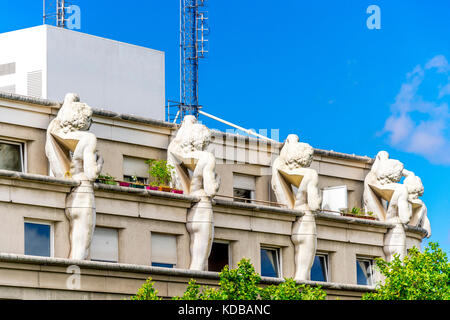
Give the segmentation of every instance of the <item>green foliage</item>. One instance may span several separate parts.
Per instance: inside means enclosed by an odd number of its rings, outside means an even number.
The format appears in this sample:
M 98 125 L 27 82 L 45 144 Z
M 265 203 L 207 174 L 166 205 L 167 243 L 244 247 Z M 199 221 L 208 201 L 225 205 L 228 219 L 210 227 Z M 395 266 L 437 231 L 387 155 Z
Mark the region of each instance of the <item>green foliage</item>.
M 292 279 L 288 278 L 282 283 L 276 286 L 274 285 L 269 286 L 262 290 L 260 294 L 262 300 L 325 300 L 326 296 L 326 292 L 319 287 L 314 288 L 310 286 L 304 285 L 299 285 Z
M 450 265 L 446 253 L 441 249 L 437 243 L 429 243 L 422 254 L 416 247 L 411 249 L 406 257 L 402 260 L 399 259 L 398 255 L 389 263 L 381 259 L 376 259 L 376 264 L 382 275 L 386 277 L 384 284 L 378 284 L 376 293 L 368 293 L 363 296 L 363 300 L 449 300 L 450 296 Z
M 138 291 L 136 295 L 131 297 L 131 300 L 161 300 L 161 298 L 157 296 L 158 292 L 153 286 L 155 282 L 151 282 L 152 278 L 148 278 L 146 282 L 143 285 Z
M 373 212 L 370 211 L 366 212 L 364 210 L 357 207 L 353 207 L 348 213 L 353 215 L 360 216 L 370 216 L 370 217 L 374 216 Z
M 264 288 L 257 286 L 262 279 L 255 271 L 255 270 L 249 259 L 242 259 L 238 264 L 237 269 L 231 269 L 226 265 L 220 274 L 219 288 L 204 287 L 200 287 L 193 278 L 191 279 L 184 294 L 180 297 L 174 297 L 173 300 L 324 300 L 326 297 L 326 292 L 319 287 L 315 288 L 305 285 L 298 285 L 294 280 L 289 278 L 278 285 L 271 285 Z M 153 284 L 150 277 L 139 290 L 136 296 L 131 297 L 131 300 L 160 300 L 157 295 L 158 291 L 153 288 Z
M 174 170 L 174 166 L 167 164 L 167 160 L 156 160 L 150 159 L 145 162 L 149 165 L 149 171 L 148 171 L 151 176 L 155 178 L 155 181 L 151 182 L 152 187 L 153 186 L 168 186 L 169 184 L 172 180 L 172 170 Z
M 219 275 L 220 278 L 219 283 L 220 288 L 218 289 L 219 293 L 219 300 L 256 300 L 259 293 L 259 289 L 256 285 L 260 282 L 261 278 L 256 272 L 249 259 L 242 259 L 238 264 L 238 269 L 230 269 L 227 264 Z
M 285 279 L 285 282 L 278 285 L 272 285 L 265 288 L 257 286 L 262 279 L 255 271 L 255 270 L 249 259 L 242 259 L 238 264 L 237 269 L 231 269 L 226 265 L 220 274 L 219 288 L 201 287 L 192 279 L 182 297 L 175 297 L 174 300 L 257 300 L 261 299 L 266 300 L 324 300 L 327 294 L 320 287 L 314 288 L 304 285 L 299 285 L 292 279 Z
M 106 175 L 102 175 L 100 174 L 96 177 L 102 182 L 100 183 L 111 185 L 116 185 L 117 183 L 115 181 L 115 177 L 111 176 L 108 172 Z

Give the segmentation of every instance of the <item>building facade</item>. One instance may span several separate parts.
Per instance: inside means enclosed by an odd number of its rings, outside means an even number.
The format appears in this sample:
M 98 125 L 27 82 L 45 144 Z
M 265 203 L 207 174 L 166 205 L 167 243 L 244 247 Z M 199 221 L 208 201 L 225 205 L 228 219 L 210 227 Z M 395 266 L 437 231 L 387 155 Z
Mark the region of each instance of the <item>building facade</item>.
M 69 259 L 71 226 L 65 211 L 69 194 L 81 183 L 75 179 L 52 177 L 45 149 L 47 129 L 61 107 L 61 103 L 18 95 L 0 93 L 0 198 L 0 297 L 20 299 L 121 299 L 134 294 L 150 275 L 162 297 L 182 295 L 190 278 L 196 278 L 200 284 L 216 285 L 219 271 L 225 263 L 235 268 L 242 258 L 249 258 L 263 278 L 263 284 L 278 283 L 284 277 L 295 277 L 295 247 L 291 238 L 293 225 L 302 212 L 279 205 L 271 187 L 273 160 L 280 154 L 283 144 L 214 131 L 208 150 L 215 156 L 217 173 L 221 180 L 220 187 L 212 202 L 214 236 L 206 270 L 191 270 L 190 234 L 187 228 L 189 210 L 201 201 L 200 196 L 134 188 L 126 185 L 134 178 L 145 184 L 149 183 L 147 159 L 167 159 L 169 146 L 180 126 L 158 120 L 97 109 L 93 109 L 91 132 L 97 137 L 97 150 L 104 160 L 102 174 L 112 176 L 123 185 L 111 185 L 98 182 L 94 184 L 96 218 L 95 229 L 89 257 L 84 260 Z M 373 268 L 375 257 L 385 258 L 386 235 L 396 226 L 390 222 L 341 215 L 342 209 L 363 208 L 364 181 L 375 161 L 371 158 L 315 149 L 311 168 L 318 173 L 318 185 L 323 199 L 320 210 L 314 212 L 317 234 L 317 245 L 310 279 L 302 282 L 323 286 L 330 298 L 357 299 L 365 292 L 371 291 L 380 277 Z M 405 224 L 406 248 L 419 247 L 427 232 L 422 228 Z

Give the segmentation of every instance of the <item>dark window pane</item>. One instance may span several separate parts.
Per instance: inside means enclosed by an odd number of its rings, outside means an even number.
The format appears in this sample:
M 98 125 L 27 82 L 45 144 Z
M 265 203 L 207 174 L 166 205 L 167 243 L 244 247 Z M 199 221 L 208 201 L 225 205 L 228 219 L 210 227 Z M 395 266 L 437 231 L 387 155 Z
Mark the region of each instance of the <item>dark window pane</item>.
M 265 249 L 261 249 L 261 274 L 262 276 L 273 277 L 277 277 L 279 276 L 278 269 L 278 264 L 279 264 L 277 252 L 276 250 Z
M 214 242 L 212 246 L 211 253 L 208 260 L 208 270 L 211 271 L 220 272 L 225 266 L 229 264 L 229 245 L 225 243 L 218 243 Z
M 157 267 L 172 268 L 175 266 L 172 264 L 162 263 L 152 262 L 152 264 L 150 265 Z
M 9 144 L 0 142 L 0 169 L 6 170 L 17 171 L 22 172 L 22 158 L 20 145 L 13 144 Z
M 327 277 L 326 262 L 326 257 L 322 256 L 316 256 L 312 267 L 311 270 L 311 280 L 314 281 L 324 281 L 324 282 L 328 281 Z
M 244 198 L 242 199 L 234 199 L 234 201 L 241 202 L 245 202 L 249 203 L 252 201 L 248 201 L 253 198 L 252 197 L 252 191 L 250 190 L 241 189 L 237 188 L 234 188 L 233 191 L 233 197 L 240 198 Z M 249 199 L 249 200 L 245 200 L 245 199 Z
M 357 284 L 360 285 L 371 285 L 371 263 L 368 261 L 358 260 L 356 261 L 357 273 Z
M 45 225 L 32 223 L 25 223 L 25 255 L 43 256 L 50 257 L 50 233 L 51 229 L 49 225 Z

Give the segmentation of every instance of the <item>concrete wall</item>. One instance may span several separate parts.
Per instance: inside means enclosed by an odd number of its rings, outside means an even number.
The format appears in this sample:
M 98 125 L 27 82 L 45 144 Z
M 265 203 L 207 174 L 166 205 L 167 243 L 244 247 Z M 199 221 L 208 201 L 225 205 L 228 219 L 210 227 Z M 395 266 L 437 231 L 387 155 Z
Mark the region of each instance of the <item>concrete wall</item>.
M 186 218 L 188 210 L 198 198 L 183 195 L 97 184 L 96 189 L 97 226 L 113 228 L 119 230 L 119 263 L 151 265 L 151 232 L 171 234 L 177 236 L 177 268 L 187 269 L 190 263 L 189 242 L 189 235 L 186 229 Z M 69 251 L 69 223 L 64 213 L 66 195 L 75 184 L 70 180 L 64 180 L 36 175 L 27 175 L 6 171 L 0 171 L 0 212 L 3 220 L 0 226 L 0 253 L 24 254 L 24 221 L 42 221 L 51 223 L 54 229 L 54 257 L 67 258 Z M 256 271 L 260 273 L 260 246 L 268 246 L 280 248 L 282 277 L 294 277 L 294 249 L 291 239 L 292 223 L 303 213 L 292 210 L 252 204 L 248 204 L 216 199 L 213 204 L 214 214 L 215 239 L 229 242 L 231 247 L 231 265 L 235 267 L 243 257 L 250 258 L 254 264 Z M 369 258 L 384 257 L 383 248 L 384 235 L 392 225 L 386 223 L 328 215 L 319 213 L 316 217 L 317 221 L 318 243 L 317 252 L 329 254 L 331 282 L 356 284 L 356 256 Z M 408 234 L 409 246 L 419 242 L 423 235 L 420 231 Z
M 124 112 L 164 120 L 165 114 L 165 56 L 163 52 L 94 36 L 70 30 L 47 25 L 0 34 L 0 64 L 12 62 L 16 62 L 17 70 L 15 75 L 0 77 L 0 87 L 15 84 L 16 88 L 15 93 L 27 95 L 27 72 L 42 71 L 42 87 L 41 94 L 36 96 L 63 102 L 66 92 L 74 92 L 79 94 L 84 102 L 97 107 L 117 112 Z
M 150 277 L 155 282 L 154 286 L 158 291 L 158 295 L 166 299 L 176 296 L 181 296 L 185 290 L 190 279 L 195 278 L 200 286 L 217 287 L 218 274 L 213 272 L 194 272 L 189 270 L 171 269 L 123 264 L 113 264 L 85 261 L 75 261 L 64 259 L 46 258 L 4 254 L 0 254 L 0 299 L 50 300 L 99 300 L 128 299 L 137 292 L 138 288 Z M 360 299 L 365 292 L 370 292 L 374 289 L 366 286 L 357 286 L 329 283 L 304 282 L 313 286 L 321 285 L 327 293 L 327 299 L 332 300 Z M 73 278 L 74 274 L 69 267 L 78 268 L 80 288 L 74 288 L 67 285 Z M 263 286 L 280 283 L 281 279 L 263 278 L 261 284 Z
M 15 89 L 13 93 L 27 95 L 27 78 L 28 72 L 42 71 L 42 93 L 36 97 L 47 98 L 47 56 L 46 51 L 47 43 L 47 39 L 45 31 L 42 27 L 37 27 L 4 33 L 0 34 L 0 64 L 16 63 L 16 72 L 13 74 L 0 76 L 0 87 L 14 85 Z

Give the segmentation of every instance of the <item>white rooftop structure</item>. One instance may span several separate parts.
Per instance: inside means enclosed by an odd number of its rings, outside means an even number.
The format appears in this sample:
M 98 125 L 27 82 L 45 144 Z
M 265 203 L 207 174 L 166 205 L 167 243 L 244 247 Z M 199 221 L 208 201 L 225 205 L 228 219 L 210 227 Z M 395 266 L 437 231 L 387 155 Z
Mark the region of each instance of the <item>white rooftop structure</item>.
M 47 25 L 34 27 L 0 34 L 0 91 L 59 101 L 63 101 L 66 92 L 77 92 L 83 101 L 94 107 L 121 113 L 126 113 L 160 120 L 164 120 L 165 108 L 165 57 L 164 52 L 150 49 L 94 36 L 70 30 Z

